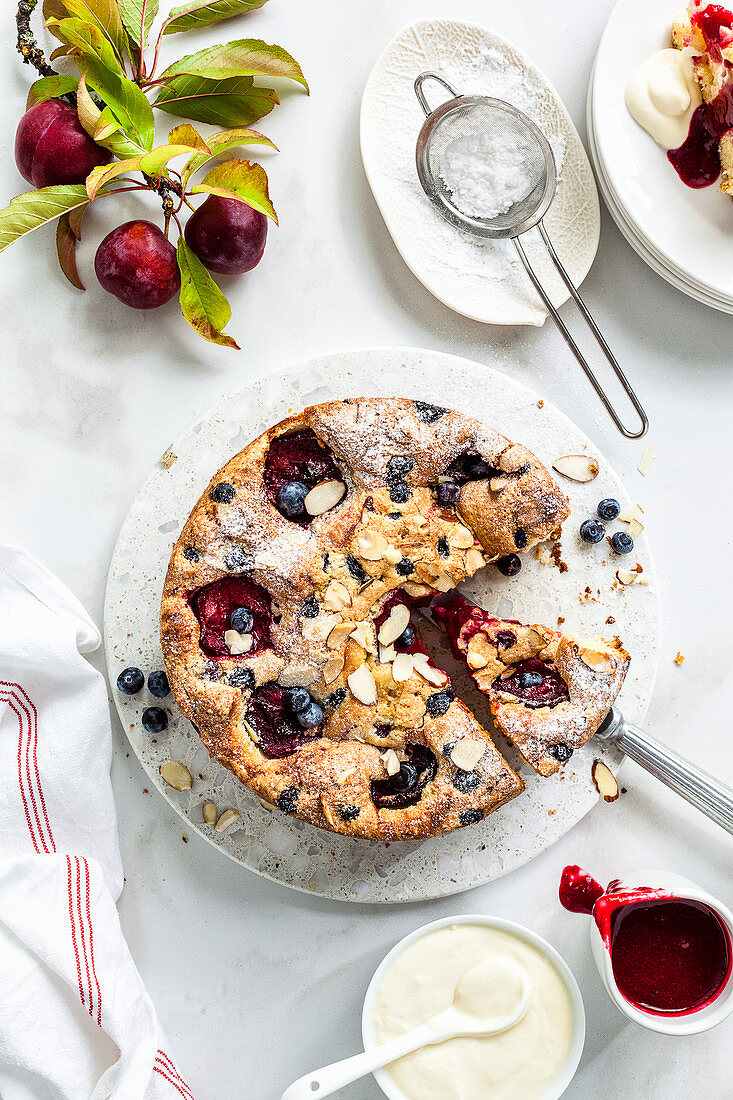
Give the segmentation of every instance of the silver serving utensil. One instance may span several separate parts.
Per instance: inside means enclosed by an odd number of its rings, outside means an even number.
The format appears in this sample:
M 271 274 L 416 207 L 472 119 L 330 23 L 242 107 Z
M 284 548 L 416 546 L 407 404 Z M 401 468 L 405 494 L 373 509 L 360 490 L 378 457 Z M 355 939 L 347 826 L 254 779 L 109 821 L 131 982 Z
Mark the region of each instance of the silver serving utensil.
M 489 97 L 463 95 L 438 73 L 427 71 L 417 77 L 414 84 L 416 96 L 427 118 L 417 139 L 416 154 L 417 172 L 424 191 L 443 218 L 454 225 L 480 237 L 512 240 L 530 280 L 619 431 L 628 438 L 641 438 L 649 428 L 646 413 L 587 307 L 558 257 L 543 224 L 543 218 L 552 203 L 557 187 L 557 170 L 551 147 L 544 134 L 526 114 L 505 101 Z M 498 133 L 505 145 L 521 150 L 524 176 L 532 186 L 527 196 L 514 204 L 507 212 L 491 217 L 468 216 L 455 203 L 452 193 L 441 176 L 441 161 L 446 148 L 456 139 L 487 132 Z M 519 237 L 536 226 L 554 264 L 640 419 L 641 427 L 633 432 L 625 426 L 590 366 L 560 316 L 531 265 Z M 438 81 L 453 97 L 431 111 L 422 88 L 426 80 Z

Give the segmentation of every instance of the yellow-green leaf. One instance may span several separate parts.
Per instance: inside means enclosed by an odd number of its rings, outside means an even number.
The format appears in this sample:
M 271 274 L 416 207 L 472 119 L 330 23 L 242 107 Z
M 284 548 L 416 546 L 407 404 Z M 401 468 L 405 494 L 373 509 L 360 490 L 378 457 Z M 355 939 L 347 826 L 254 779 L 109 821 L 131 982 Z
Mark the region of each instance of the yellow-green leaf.
M 265 145 L 278 152 L 277 146 L 269 139 L 257 131 L 247 128 L 238 128 L 218 132 L 210 136 L 207 142 L 207 149 L 195 153 L 186 164 L 182 171 L 182 179 L 185 186 L 194 173 L 206 164 L 212 158 L 230 149 L 253 144 Z
M 122 22 L 119 5 L 116 0 L 63 0 L 63 5 L 70 16 L 78 18 L 98 28 L 112 45 L 119 60 L 122 64 L 127 44 L 127 36 Z
M 139 171 L 142 157 L 138 156 L 94 168 L 87 178 L 85 186 L 86 195 L 89 201 L 93 201 L 104 186 L 112 180 L 128 172 Z
M 261 40 L 245 39 L 217 45 L 186 56 L 171 64 L 162 75 L 161 79 L 182 74 L 197 76 L 209 79 L 243 76 L 269 76 L 294 80 L 308 90 L 308 84 L 299 65 L 292 56 L 280 46 L 268 44 Z
M 24 193 L 12 199 L 9 206 L 0 211 L 0 252 L 22 237 L 62 215 L 88 203 L 86 188 L 82 183 L 77 185 L 58 185 Z
M 92 99 L 86 83 L 86 73 L 83 73 L 78 83 L 77 94 L 77 113 L 82 126 L 90 136 L 94 137 L 98 127 L 102 112 Z
M 188 0 L 190 1 L 172 9 L 164 28 L 164 34 L 168 35 L 203 27 L 262 7 L 267 0 Z
M 273 89 L 254 86 L 253 77 L 237 77 L 219 80 L 183 75 L 167 80 L 153 106 L 170 114 L 210 124 L 228 127 L 247 126 L 268 114 L 280 101 Z
M 178 264 L 181 275 L 180 303 L 183 316 L 199 335 L 204 339 L 217 344 L 239 350 L 239 346 L 233 338 L 223 332 L 231 317 L 231 309 L 224 295 L 200 260 L 187 245 L 182 235 L 179 239 L 177 252 Z
M 260 165 L 243 160 L 232 159 L 215 166 L 208 172 L 203 181 L 192 188 L 192 193 L 209 193 L 246 202 L 250 206 L 268 217 L 278 224 L 277 216 L 269 196 L 268 181 L 266 173 Z
M 28 94 L 26 108 L 27 109 L 41 102 L 75 91 L 79 80 L 71 76 L 55 75 L 40 78 L 32 84 Z
M 79 51 L 80 55 L 85 59 L 85 63 L 90 72 L 95 72 L 103 68 L 118 74 L 122 75 L 122 66 L 109 40 L 98 27 L 73 16 L 59 20 L 49 20 L 48 27 L 61 41 Z
M 170 130 L 169 137 L 170 144 L 188 145 L 193 149 L 200 150 L 207 153 L 211 152 L 209 145 L 195 128 L 189 124 L 182 124 Z
M 153 150 L 142 158 L 140 164 L 140 170 L 151 176 L 158 176 L 168 162 L 178 156 L 185 154 L 190 154 L 194 151 L 191 146 L 166 144 Z

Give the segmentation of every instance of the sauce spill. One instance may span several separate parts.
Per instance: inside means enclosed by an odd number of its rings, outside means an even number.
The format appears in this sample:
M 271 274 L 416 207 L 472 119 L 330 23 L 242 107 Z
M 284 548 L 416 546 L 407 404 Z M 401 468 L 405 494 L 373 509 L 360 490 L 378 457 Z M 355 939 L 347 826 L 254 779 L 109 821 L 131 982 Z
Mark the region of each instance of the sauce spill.
M 569 911 L 592 915 L 610 955 L 614 978 L 621 994 L 640 1010 L 658 1015 L 682 1015 L 698 1011 L 714 1001 L 728 982 L 733 964 L 733 949 L 727 928 L 717 913 L 707 904 L 648 887 L 627 889 L 616 879 L 604 890 L 592 876 L 575 864 L 563 869 L 559 892 L 560 902 Z

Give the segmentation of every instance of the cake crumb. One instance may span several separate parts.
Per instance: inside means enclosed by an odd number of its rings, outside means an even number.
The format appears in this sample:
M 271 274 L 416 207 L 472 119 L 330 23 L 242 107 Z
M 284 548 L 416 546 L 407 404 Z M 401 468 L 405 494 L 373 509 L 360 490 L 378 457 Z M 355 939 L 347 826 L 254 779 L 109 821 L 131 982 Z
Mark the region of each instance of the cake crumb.
M 566 562 L 562 558 L 562 548 L 560 540 L 554 543 L 550 552 L 553 561 L 561 574 L 567 572 L 569 568 Z
M 182 839 L 184 843 L 188 843 L 188 837 L 186 834 L 182 834 Z
M 609 625 L 615 624 L 616 620 L 613 616 L 609 615 L 605 622 L 608 626 Z
M 540 408 L 540 409 L 544 407 L 544 400 L 542 399 L 538 399 L 537 403 L 537 407 Z
M 557 619 L 557 624 L 558 626 L 562 625 L 565 621 L 565 617 L 563 616 L 558 616 Z
M 674 660 L 677 665 L 683 665 L 685 658 L 679 650 L 674 659 Z

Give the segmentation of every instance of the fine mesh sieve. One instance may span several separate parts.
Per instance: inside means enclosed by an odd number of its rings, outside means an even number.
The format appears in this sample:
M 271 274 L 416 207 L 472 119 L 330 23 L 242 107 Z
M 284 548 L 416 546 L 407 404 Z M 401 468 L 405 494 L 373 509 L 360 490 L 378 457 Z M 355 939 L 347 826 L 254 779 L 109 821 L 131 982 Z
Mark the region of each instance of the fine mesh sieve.
M 426 118 L 417 140 L 416 151 L 417 172 L 424 191 L 443 218 L 454 225 L 481 237 L 512 240 L 530 280 L 620 432 L 628 438 L 640 438 L 647 431 L 649 419 L 579 293 L 558 257 L 543 224 L 543 218 L 552 203 L 557 187 L 557 171 L 551 147 L 546 137 L 530 118 L 511 104 L 495 98 L 462 95 L 437 73 L 425 71 L 415 79 L 415 91 Z M 443 175 L 447 151 L 457 141 L 479 139 L 487 134 L 515 153 L 524 185 L 522 197 L 518 197 L 506 212 L 481 214 L 474 203 L 470 213 L 465 213 Z M 554 264 L 641 420 L 641 428 L 633 432 L 626 428 L 534 271 L 519 237 L 536 226 Z M 422 89 L 425 80 L 435 80 L 453 96 L 432 111 Z

